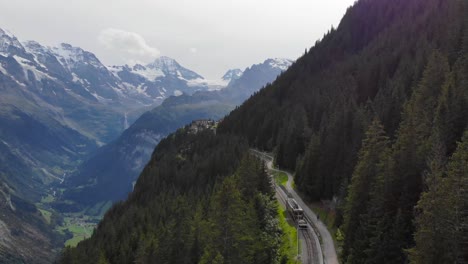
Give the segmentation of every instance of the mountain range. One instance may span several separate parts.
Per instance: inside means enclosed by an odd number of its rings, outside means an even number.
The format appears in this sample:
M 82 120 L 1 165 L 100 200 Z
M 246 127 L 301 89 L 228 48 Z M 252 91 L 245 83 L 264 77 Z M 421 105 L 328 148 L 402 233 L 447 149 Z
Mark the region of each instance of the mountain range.
M 46 182 L 62 179 L 64 174 L 82 160 L 85 156 L 98 147 L 113 140 L 141 114 L 157 105 L 170 96 L 224 88 L 231 80 L 228 74 L 218 81 L 206 80 L 198 74 L 183 67 L 174 60 L 167 57 L 160 57 L 148 65 L 120 66 L 105 67 L 95 55 L 80 48 L 67 44 L 61 44 L 56 47 L 46 47 L 34 41 L 21 42 L 12 34 L 0 29 L 0 75 L 2 94 L 0 101 L 1 144 L 10 153 L 9 159 L 18 159 L 17 163 L 27 164 L 29 168 L 38 168 L 34 177 Z M 34 194 L 34 189 L 21 188 L 25 193 Z M 37 133 L 26 133 L 29 128 Z M 13 164 L 6 161 L 2 164 Z
M 0 75 L 2 91 L 0 121 L 2 125 L 1 133 L 3 146 L 10 150 L 11 154 L 32 167 L 39 168 L 39 175 L 46 180 L 53 178 L 61 178 L 68 168 L 57 164 L 68 164 L 62 160 L 78 161 L 92 150 L 114 139 L 143 112 L 157 106 L 170 95 L 190 94 L 196 91 L 224 88 L 228 81 L 222 80 L 214 84 L 194 72 L 183 67 L 174 60 L 167 57 L 161 57 L 146 66 L 136 65 L 131 68 L 127 66 L 117 67 L 105 67 L 94 54 L 68 44 L 62 44 L 57 47 L 46 47 L 34 41 L 20 42 L 15 36 L 0 29 Z M 25 133 L 25 125 L 38 133 Z

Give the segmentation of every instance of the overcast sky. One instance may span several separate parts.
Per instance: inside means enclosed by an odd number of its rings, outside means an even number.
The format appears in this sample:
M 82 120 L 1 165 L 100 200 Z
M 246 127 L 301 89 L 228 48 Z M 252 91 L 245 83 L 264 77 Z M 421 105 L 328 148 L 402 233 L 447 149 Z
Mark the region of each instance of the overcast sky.
M 184 66 L 208 78 L 219 78 L 229 68 L 243 68 L 273 57 L 296 59 L 333 25 L 337 26 L 347 7 L 353 4 L 354 0 L 0 0 L 0 28 L 9 30 L 21 40 L 34 40 L 49 46 L 64 42 L 77 46 L 95 53 L 104 64 L 111 65 L 140 62 L 147 63 L 162 55 L 172 57 Z

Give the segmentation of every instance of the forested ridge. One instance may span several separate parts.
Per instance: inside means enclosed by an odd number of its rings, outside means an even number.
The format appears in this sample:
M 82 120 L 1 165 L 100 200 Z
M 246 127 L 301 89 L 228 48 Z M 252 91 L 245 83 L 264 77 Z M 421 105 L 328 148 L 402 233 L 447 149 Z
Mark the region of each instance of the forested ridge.
M 277 220 L 277 207 L 271 182 L 262 161 L 249 154 L 246 142 L 238 137 L 223 135 L 216 136 L 212 129 L 193 134 L 185 127 L 162 141 L 155 150 L 151 160 L 140 176 L 134 190 L 126 201 L 115 205 L 108 211 L 91 238 L 82 242 L 75 248 L 66 248 L 60 259 L 60 263 L 279 263 L 281 256 L 279 251 L 282 233 Z
M 77 248 L 64 250 L 61 263 L 101 262 L 110 263 L 180 263 L 274 263 L 278 261 L 278 237 L 281 233 L 274 221 L 273 191 L 268 186 L 263 166 L 257 159 L 245 155 L 249 146 L 274 152 L 278 166 L 295 171 L 296 187 L 311 200 L 335 200 L 338 210 L 335 225 L 343 231 L 344 241 L 340 253 L 342 263 L 466 263 L 468 249 L 468 131 L 468 2 L 455 0 L 361 0 L 348 10 L 338 27 L 330 31 L 274 82 L 257 93 L 220 122 L 216 134 L 207 131 L 194 135 L 181 130 L 160 142 L 128 200 L 115 206 L 108 212 L 91 239 L 81 242 Z
M 361 0 L 348 10 L 337 29 L 333 29 L 272 84 L 256 94 L 225 118 L 218 128 L 219 133 L 234 134 L 246 137 L 250 145 L 276 153 L 276 161 L 281 167 L 294 170 L 297 187 L 312 200 L 337 200 L 338 216 L 335 225 L 341 228 L 345 238 L 341 253 L 342 263 L 467 263 L 467 183 L 466 138 L 461 140 L 468 123 L 468 10 L 466 1 L 448 0 L 407 0 L 403 1 Z

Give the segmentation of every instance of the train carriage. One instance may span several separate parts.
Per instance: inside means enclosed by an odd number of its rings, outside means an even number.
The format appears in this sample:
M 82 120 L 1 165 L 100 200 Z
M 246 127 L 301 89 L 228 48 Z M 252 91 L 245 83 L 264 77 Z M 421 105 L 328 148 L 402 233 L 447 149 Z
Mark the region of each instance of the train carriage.
M 301 208 L 293 198 L 288 198 L 287 201 L 287 209 L 296 223 L 298 224 L 299 228 L 307 228 L 307 222 L 305 221 L 303 209 Z

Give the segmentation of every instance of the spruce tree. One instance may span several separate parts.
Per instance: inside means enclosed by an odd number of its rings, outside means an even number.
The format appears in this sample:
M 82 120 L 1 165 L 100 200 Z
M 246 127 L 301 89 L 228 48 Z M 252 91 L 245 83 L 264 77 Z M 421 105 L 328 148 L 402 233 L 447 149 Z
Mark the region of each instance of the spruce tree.
M 359 153 L 358 162 L 355 168 L 350 184 L 344 212 L 344 218 L 343 229 L 345 236 L 345 243 L 343 247 L 343 252 L 342 257 L 345 263 L 362 263 L 365 259 L 364 250 L 369 247 L 369 242 L 367 237 L 366 224 L 365 217 L 367 213 L 372 189 L 375 184 L 376 176 L 380 173 L 380 168 L 379 164 L 381 160 L 381 155 L 386 152 L 389 144 L 389 140 L 385 133 L 384 129 L 379 120 L 375 118 L 368 130 L 361 149 Z
M 425 179 L 426 191 L 422 193 L 416 208 L 417 215 L 415 221 L 417 228 L 414 238 L 416 243 L 415 247 L 409 251 L 411 262 L 420 264 L 425 263 L 447 263 L 443 253 L 448 251 L 447 242 L 443 219 L 446 214 L 446 210 L 449 210 L 443 197 L 443 191 L 442 187 L 445 174 L 445 149 L 441 146 L 433 159 L 430 163 L 428 172 Z
M 468 130 L 465 134 L 456 151 L 451 158 L 446 170 L 437 159 L 431 163 L 431 174 L 428 178 L 428 190 L 421 197 L 416 208 L 420 212 L 416 218 L 417 229 L 415 233 L 416 246 L 409 251 L 411 262 L 416 264 L 429 263 L 468 263 L 468 257 L 467 250 L 468 246 L 468 227 L 467 229 L 468 220 Z
M 428 61 L 421 80 L 409 100 L 405 105 L 403 115 L 403 120 L 397 134 L 397 140 L 393 147 L 391 158 L 388 162 L 392 166 L 385 166 L 386 181 L 390 184 L 386 187 L 388 191 L 381 204 L 382 208 L 374 209 L 383 218 L 376 221 L 378 228 L 374 230 L 371 246 L 368 250 L 368 258 L 378 260 L 386 259 L 389 263 L 406 262 L 406 255 L 404 250 L 414 246 L 413 234 L 414 230 L 413 215 L 414 207 L 417 203 L 423 188 L 423 173 L 427 168 L 427 157 L 431 152 L 433 145 L 432 133 L 434 125 L 435 115 L 434 111 L 438 104 L 438 98 L 443 87 L 446 83 L 449 75 L 449 67 L 447 58 L 440 52 L 434 51 Z M 377 250 L 382 247 L 378 243 L 385 245 L 385 250 Z
M 443 186 L 445 193 L 447 196 L 447 206 L 449 210 L 444 223 L 447 227 L 448 239 L 452 247 L 449 254 L 452 263 L 468 263 L 468 179 L 468 130 L 466 130 L 462 139 L 458 144 L 457 149 L 451 158 L 447 170 L 447 177 Z

